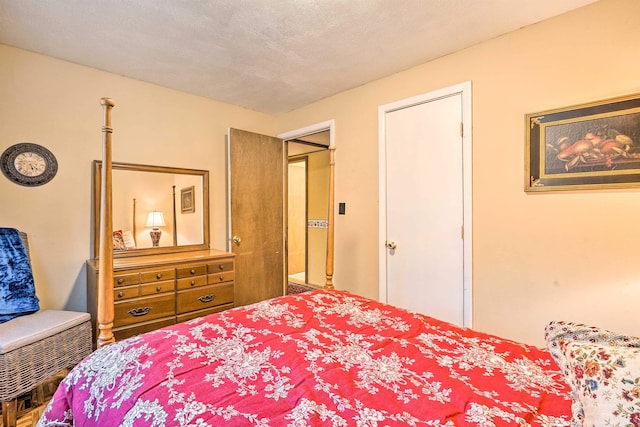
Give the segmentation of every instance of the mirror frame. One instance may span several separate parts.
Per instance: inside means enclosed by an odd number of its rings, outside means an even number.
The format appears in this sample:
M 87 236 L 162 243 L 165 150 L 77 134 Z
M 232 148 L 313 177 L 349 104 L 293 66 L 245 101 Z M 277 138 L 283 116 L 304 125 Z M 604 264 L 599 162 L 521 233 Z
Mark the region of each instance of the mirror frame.
M 209 250 L 210 246 L 209 225 L 209 171 L 203 170 L 158 166 L 135 164 L 116 162 L 112 162 L 112 167 L 113 171 L 119 170 L 145 172 L 175 174 L 194 175 L 202 177 L 203 201 L 202 199 L 203 217 L 203 244 L 198 244 L 175 246 L 165 246 L 149 248 L 136 249 L 124 251 L 113 251 L 114 258 L 121 258 L 145 255 L 151 255 L 204 250 Z M 97 259 L 99 252 L 100 201 L 102 160 L 93 160 L 93 208 L 94 212 L 93 219 L 93 257 Z

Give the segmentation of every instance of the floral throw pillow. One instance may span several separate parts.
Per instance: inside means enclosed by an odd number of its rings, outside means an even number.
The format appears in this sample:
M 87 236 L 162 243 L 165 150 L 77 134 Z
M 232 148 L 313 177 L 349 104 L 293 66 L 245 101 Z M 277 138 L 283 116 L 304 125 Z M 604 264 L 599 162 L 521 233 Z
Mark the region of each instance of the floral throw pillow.
M 126 249 L 123 237 L 122 231 L 120 230 L 115 230 L 117 231 L 113 231 L 113 250 L 117 251 L 121 251 Z
M 616 401 L 616 411 L 619 396 L 610 395 L 614 391 L 607 391 L 591 397 L 590 405 L 586 407 L 584 402 L 585 397 L 580 395 L 581 389 L 576 377 L 588 366 L 585 362 L 583 367 L 578 367 L 578 357 L 586 361 L 585 351 L 592 351 L 596 358 L 599 352 L 593 349 L 587 350 L 588 346 L 596 346 L 607 347 L 609 355 L 616 353 L 622 363 L 626 363 L 626 350 L 631 351 L 631 365 L 636 371 L 629 370 L 625 375 L 629 378 L 633 376 L 636 386 L 640 386 L 640 373 L 638 369 L 638 355 L 634 352 L 640 348 L 640 338 L 618 334 L 604 329 L 577 323 L 555 321 L 548 324 L 545 330 L 545 337 L 548 349 L 560 368 L 572 390 L 572 427 L 582 427 L 587 417 L 586 411 L 589 410 L 589 416 L 593 415 L 594 403 L 599 405 L 598 414 L 607 415 L 600 404 L 601 400 Z M 640 410 L 640 400 L 636 400 L 635 412 L 628 411 L 632 406 L 623 406 L 628 416 L 625 422 L 619 425 L 626 426 L 640 427 L 639 415 L 632 415 Z M 594 378 L 589 378 L 589 382 L 583 377 L 579 380 L 590 386 L 604 387 L 604 382 L 598 383 Z M 593 360 L 588 365 L 591 373 L 596 366 Z M 630 397 L 634 393 L 640 393 L 640 389 L 632 389 L 637 390 L 625 395 Z M 605 371 L 607 375 L 614 373 L 609 366 Z M 584 346 L 584 351 L 577 351 Z M 618 425 L 614 423 L 605 425 Z M 620 388 L 620 384 L 614 386 Z M 585 422 L 584 425 L 592 425 Z
M 640 427 L 640 348 L 633 348 L 595 344 L 574 343 L 567 344 L 565 352 L 567 358 L 570 375 L 570 384 L 583 409 L 583 426 L 627 426 Z

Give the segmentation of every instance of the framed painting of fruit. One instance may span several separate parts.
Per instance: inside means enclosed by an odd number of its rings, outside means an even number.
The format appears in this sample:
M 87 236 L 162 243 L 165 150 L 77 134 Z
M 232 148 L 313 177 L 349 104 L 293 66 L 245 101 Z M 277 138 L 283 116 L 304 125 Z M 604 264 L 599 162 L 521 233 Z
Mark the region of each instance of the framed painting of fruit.
M 526 136 L 525 163 L 525 191 L 530 192 L 556 190 L 574 190 L 604 188 L 617 188 L 640 186 L 640 94 L 636 94 L 587 104 L 529 114 L 525 116 Z

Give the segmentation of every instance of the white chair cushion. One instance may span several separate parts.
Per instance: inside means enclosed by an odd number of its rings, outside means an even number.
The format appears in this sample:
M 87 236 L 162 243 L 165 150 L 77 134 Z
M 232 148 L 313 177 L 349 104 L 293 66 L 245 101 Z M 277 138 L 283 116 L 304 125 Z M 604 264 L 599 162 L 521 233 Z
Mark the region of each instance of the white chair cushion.
M 71 328 L 90 320 L 90 314 L 86 313 L 57 310 L 42 310 L 32 314 L 18 317 L 4 323 L 0 324 L 0 354 L 4 354 L 14 350 L 33 343 Z

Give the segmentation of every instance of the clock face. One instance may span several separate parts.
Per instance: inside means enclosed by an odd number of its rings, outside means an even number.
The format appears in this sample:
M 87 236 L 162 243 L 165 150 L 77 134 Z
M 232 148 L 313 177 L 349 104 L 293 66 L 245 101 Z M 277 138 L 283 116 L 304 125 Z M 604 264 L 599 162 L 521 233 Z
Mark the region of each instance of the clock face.
M 56 175 L 58 166 L 55 156 L 46 148 L 37 144 L 29 143 L 18 143 L 6 149 L 0 158 L 0 168 L 6 177 L 13 182 L 25 186 L 37 186 L 42 185 L 50 181 Z
M 17 155 L 14 161 L 14 165 L 16 170 L 23 175 L 27 177 L 35 177 L 41 175 L 45 172 L 46 166 L 46 161 L 43 157 L 36 153 L 32 152 L 24 152 Z

